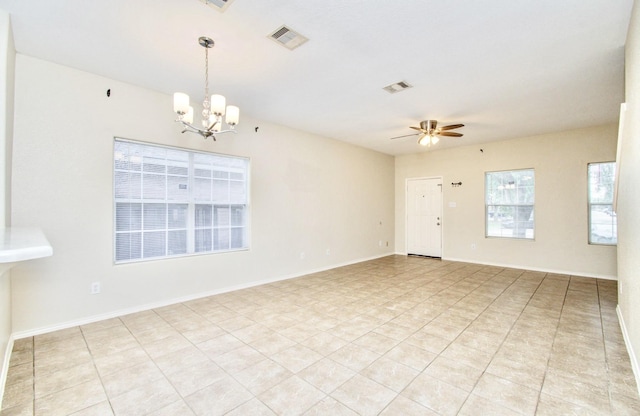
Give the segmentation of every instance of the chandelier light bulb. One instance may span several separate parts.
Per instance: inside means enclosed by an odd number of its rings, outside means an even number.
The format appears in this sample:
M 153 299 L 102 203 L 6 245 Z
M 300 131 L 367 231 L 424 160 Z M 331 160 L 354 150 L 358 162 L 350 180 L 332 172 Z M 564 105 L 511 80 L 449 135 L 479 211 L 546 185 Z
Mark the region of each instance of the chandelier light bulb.
M 189 96 L 184 93 L 176 92 L 178 93 L 174 93 L 174 112 L 181 114 L 186 114 L 189 109 Z
M 188 123 L 191 124 L 193 123 L 194 111 L 193 107 L 189 105 L 188 110 L 184 116 L 183 115 L 183 120 Z
M 226 113 L 226 123 L 234 128 L 233 127 L 238 124 L 239 120 L 239 109 L 237 106 L 233 106 L 229 105 L 231 106 L 227 106 Z

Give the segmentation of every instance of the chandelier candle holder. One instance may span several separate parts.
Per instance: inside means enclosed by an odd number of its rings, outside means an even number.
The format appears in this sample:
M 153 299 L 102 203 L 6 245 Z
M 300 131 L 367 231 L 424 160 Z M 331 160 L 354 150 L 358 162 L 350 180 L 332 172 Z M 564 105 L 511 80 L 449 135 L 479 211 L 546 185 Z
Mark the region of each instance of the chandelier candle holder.
M 178 115 L 176 122 L 181 123 L 184 127 L 183 133 L 188 132 L 200 134 L 205 139 L 211 137 L 215 142 L 216 138 L 215 135 L 231 132 L 236 133 L 235 128 L 239 121 L 239 108 L 235 106 L 226 106 L 226 100 L 224 96 L 216 94 L 209 96 L 208 65 L 208 50 L 214 46 L 214 41 L 207 37 L 199 37 L 199 44 L 205 48 L 205 75 L 204 98 L 202 105 L 202 128 L 198 127 L 193 124 L 194 112 L 193 108 L 190 104 L 188 95 L 180 92 L 174 93 L 174 110 Z M 226 115 L 225 122 L 228 126 L 227 130 L 222 128 L 222 117 Z

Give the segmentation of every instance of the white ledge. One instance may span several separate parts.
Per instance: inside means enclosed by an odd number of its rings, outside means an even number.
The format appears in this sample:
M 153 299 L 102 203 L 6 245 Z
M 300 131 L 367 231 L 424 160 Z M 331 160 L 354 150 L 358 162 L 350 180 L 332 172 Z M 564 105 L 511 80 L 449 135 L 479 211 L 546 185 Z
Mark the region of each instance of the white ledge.
M 0 230 L 0 264 L 9 263 L 13 263 L 45 257 L 52 256 L 54 251 L 40 228 L 5 228 Z

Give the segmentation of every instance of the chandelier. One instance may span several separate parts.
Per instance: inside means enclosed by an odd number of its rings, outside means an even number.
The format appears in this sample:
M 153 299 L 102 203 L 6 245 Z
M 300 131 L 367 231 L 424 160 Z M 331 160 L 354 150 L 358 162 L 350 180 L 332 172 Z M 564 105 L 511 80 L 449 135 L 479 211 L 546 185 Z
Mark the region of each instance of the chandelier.
M 207 37 L 200 37 L 198 41 L 201 46 L 205 48 L 205 75 L 204 98 L 202 105 L 202 128 L 193 125 L 194 111 L 190 104 L 188 94 L 178 92 L 174 94 L 174 110 L 178 115 L 176 122 L 181 123 L 184 127 L 183 133 L 188 132 L 200 134 L 205 139 L 210 137 L 215 141 L 215 135 L 230 132 L 237 133 L 234 129 L 239 121 L 239 108 L 235 106 L 226 106 L 226 100 L 224 96 L 216 94 L 209 96 L 208 67 L 208 50 L 214 46 L 214 41 Z M 225 119 L 228 129 L 222 129 L 222 117 L 226 115 Z

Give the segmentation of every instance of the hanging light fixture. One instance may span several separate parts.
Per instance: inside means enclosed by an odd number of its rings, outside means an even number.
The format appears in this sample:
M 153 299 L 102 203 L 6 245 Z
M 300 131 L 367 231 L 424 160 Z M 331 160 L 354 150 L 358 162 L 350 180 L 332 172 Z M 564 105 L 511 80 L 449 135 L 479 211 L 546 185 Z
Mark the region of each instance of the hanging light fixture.
M 434 145 L 438 143 L 440 139 L 439 138 L 435 133 L 424 133 L 422 134 L 421 134 L 418 140 L 418 144 L 422 145 L 423 146 L 429 146 L 432 144 Z
M 202 105 L 202 128 L 197 127 L 193 124 L 194 110 L 189 104 L 189 97 L 187 94 L 178 92 L 174 94 L 174 110 L 178 115 L 176 122 L 180 122 L 184 127 L 182 133 L 187 132 L 198 133 L 206 139 L 210 137 L 215 141 L 215 135 L 230 132 L 236 132 L 234 129 L 239 121 L 239 108 L 235 106 L 226 106 L 226 100 L 224 96 L 216 94 L 209 96 L 208 73 L 208 49 L 212 48 L 215 44 L 213 40 L 207 37 L 199 37 L 199 44 L 205 48 L 205 76 L 204 99 Z M 228 129 L 222 129 L 222 116 L 226 116 L 225 121 L 228 126 Z

